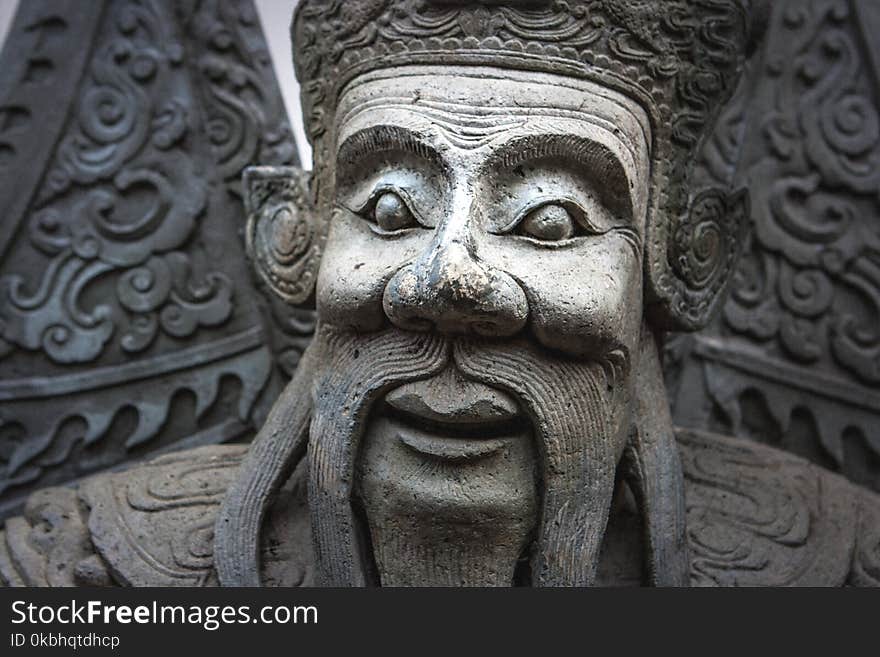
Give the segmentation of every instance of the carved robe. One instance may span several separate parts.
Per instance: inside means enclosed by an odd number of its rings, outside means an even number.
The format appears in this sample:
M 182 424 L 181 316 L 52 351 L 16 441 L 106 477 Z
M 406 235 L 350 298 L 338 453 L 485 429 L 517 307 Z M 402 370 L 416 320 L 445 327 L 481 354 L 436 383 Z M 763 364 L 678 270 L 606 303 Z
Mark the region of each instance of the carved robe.
M 880 584 L 880 497 L 795 456 L 748 441 L 681 429 L 677 436 L 686 482 L 687 519 L 692 584 L 706 586 L 831 586 Z M 165 456 L 131 470 L 94 476 L 75 488 L 54 488 L 37 492 L 29 499 L 24 516 L 10 519 L 0 537 L 0 577 L 5 585 L 55 586 L 97 584 L 172 586 L 213 586 L 219 584 L 213 568 L 212 547 L 215 513 L 246 449 L 238 446 L 211 446 Z M 262 581 L 268 585 L 290 586 L 313 585 L 314 567 L 306 494 L 304 464 L 300 464 L 278 497 L 262 529 Z M 642 580 L 639 520 L 623 495 L 619 495 L 612 513 L 599 570 L 599 585 L 634 585 Z

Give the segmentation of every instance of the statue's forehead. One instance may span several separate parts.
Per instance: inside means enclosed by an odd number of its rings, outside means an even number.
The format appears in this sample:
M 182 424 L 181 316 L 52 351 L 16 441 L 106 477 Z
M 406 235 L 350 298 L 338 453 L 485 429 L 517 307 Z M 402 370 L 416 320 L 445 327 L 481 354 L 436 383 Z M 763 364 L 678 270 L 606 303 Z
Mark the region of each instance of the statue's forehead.
M 555 74 L 525 72 L 473 66 L 410 66 L 373 72 L 356 78 L 344 89 L 337 106 L 335 129 L 337 145 L 361 129 L 381 124 L 402 126 L 419 131 L 437 131 L 469 140 L 474 144 L 517 132 L 589 132 L 603 142 L 616 142 L 627 152 L 623 158 L 634 164 L 647 157 L 651 142 L 649 117 L 638 103 L 624 94 L 593 82 Z

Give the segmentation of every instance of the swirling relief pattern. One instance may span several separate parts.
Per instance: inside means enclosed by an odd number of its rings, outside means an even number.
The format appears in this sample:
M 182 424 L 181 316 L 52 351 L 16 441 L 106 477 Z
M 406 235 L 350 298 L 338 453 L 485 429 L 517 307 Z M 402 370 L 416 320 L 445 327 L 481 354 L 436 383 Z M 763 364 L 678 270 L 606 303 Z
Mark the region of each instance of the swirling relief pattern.
M 244 259 L 240 173 L 248 163 L 289 164 L 295 153 L 260 26 L 251 0 L 217 3 L 177 3 L 170 0 L 97 0 L 84 19 L 82 4 L 63 0 L 57 3 L 23 3 L 9 40 L 42 67 L 26 69 L 12 95 L 37 80 L 46 85 L 32 102 L 54 107 L 50 125 L 37 126 L 37 105 L 19 107 L 12 115 L 0 108 L 0 155 L 14 158 L 8 166 L 41 169 L 26 207 L 5 209 L 4 224 L 14 233 L 0 263 L 0 517 L 30 488 L 66 481 L 183 439 L 194 445 L 247 437 L 285 377 L 272 366 L 271 348 L 283 349 L 292 368 L 312 331 L 307 316 L 295 343 L 272 340 L 268 308 L 264 316 Z M 7 133 L 50 131 L 57 125 L 57 137 L 41 159 L 31 159 Z M 61 74 L 78 79 L 68 96 L 52 98 L 51 89 Z M 64 58 L 85 51 L 77 71 L 66 72 Z M 17 177 L 4 174 L 0 189 L 17 184 Z
M 670 380 L 682 377 L 675 418 L 686 425 L 746 435 L 785 446 L 871 486 L 880 489 L 880 224 L 880 95 L 880 50 L 876 44 L 876 27 L 880 22 L 880 4 L 839 0 L 788 0 L 774 4 L 763 51 L 754 58 L 737 100 L 728 107 L 702 153 L 701 166 L 710 183 L 733 178 L 750 192 L 752 227 L 723 312 L 704 337 L 695 338 L 694 365 L 688 376 L 686 361 L 671 359 Z

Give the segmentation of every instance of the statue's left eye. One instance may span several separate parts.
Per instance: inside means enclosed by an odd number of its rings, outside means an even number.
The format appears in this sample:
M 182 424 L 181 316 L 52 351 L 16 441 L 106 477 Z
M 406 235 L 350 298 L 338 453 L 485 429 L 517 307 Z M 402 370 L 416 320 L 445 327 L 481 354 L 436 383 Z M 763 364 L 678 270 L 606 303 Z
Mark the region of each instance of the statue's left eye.
M 373 218 L 378 226 L 385 231 L 394 231 L 418 225 L 416 221 L 403 199 L 397 194 L 389 190 L 380 194 L 375 203 L 373 210 Z
M 529 212 L 518 225 L 518 232 L 523 235 L 544 241 L 561 241 L 573 237 L 576 231 L 577 224 L 568 209 L 561 205 L 552 203 L 544 205 Z

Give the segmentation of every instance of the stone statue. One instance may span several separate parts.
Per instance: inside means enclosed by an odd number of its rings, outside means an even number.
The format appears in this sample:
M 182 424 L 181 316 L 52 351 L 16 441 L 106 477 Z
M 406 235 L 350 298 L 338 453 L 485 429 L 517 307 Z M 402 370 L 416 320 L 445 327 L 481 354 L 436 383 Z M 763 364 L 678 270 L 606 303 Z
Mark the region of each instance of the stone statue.
M 695 153 L 737 80 L 762 14 L 756 2 L 729 0 L 452 1 L 304 0 L 293 19 L 295 58 L 314 155 L 313 175 L 291 168 L 255 168 L 245 173 L 248 253 L 264 282 L 290 305 L 316 305 L 318 323 L 313 340 L 251 447 L 208 447 L 171 454 L 140 467 L 94 477 L 71 489 L 48 489 L 32 494 L 23 516 L 8 520 L 0 544 L 0 573 L 7 584 L 361 585 L 867 585 L 880 583 L 880 496 L 792 455 L 756 443 L 672 427 L 658 353 L 666 331 L 701 329 L 722 301 L 745 236 L 748 195 L 720 188 L 696 189 L 692 177 Z

